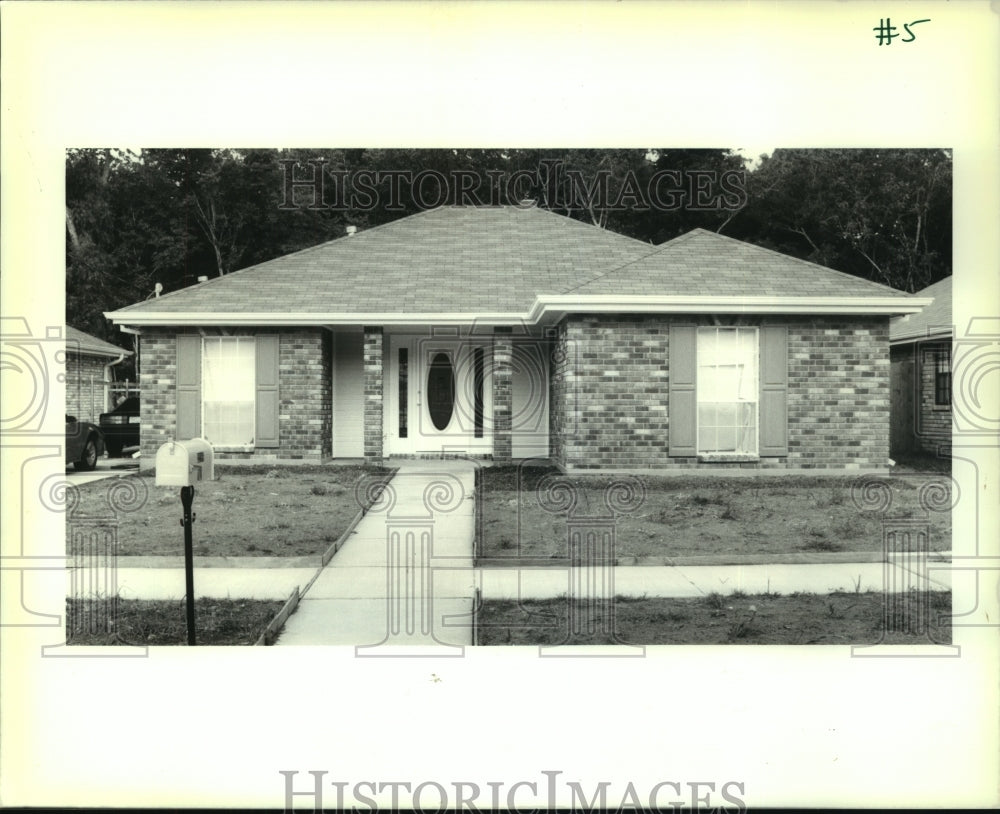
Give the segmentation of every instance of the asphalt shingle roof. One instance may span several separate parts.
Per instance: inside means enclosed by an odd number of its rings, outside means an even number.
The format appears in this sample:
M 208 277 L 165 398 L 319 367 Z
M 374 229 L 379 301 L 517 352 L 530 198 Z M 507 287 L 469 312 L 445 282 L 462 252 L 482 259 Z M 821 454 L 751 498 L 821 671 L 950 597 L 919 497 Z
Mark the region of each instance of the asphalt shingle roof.
M 635 294 L 665 293 L 672 295 L 765 296 L 906 297 L 904 292 L 780 253 L 698 228 L 663 244 L 633 263 L 578 285 L 574 290 L 577 294 Z
M 132 352 L 125 350 L 110 343 L 67 325 L 65 326 L 66 334 L 65 338 L 66 350 L 70 352 L 111 357 L 117 357 L 123 354 L 131 356 Z
M 699 229 L 658 247 L 534 207 L 443 207 L 413 215 L 122 309 L 122 314 L 189 313 L 524 313 L 531 307 L 537 295 L 579 294 L 722 295 L 797 295 L 851 297 L 906 295 L 886 287 Z
M 933 302 L 917 313 L 895 318 L 890 321 L 890 341 L 900 341 L 908 339 L 917 339 L 945 335 L 950 337 L 953 331 L 951 276 L 950 276 L 916 293 L 922 297 L 933 297 Z

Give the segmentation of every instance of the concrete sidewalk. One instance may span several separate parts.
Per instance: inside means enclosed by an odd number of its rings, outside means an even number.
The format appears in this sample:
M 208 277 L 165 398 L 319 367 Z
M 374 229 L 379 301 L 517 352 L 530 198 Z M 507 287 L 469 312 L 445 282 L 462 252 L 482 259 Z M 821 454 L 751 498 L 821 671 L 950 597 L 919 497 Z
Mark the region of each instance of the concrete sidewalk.
M 316 567 L 295 568 L 201 568 L 196 567 L 194 574 L 195 597 L 246 599 L 287 600 L 293 590 L 305 586 L 316 573 Z M 165 600 L 185 598 L 185 570 L 182 566 L 171 568 L 118 568 L 115 576 L 119 596 L 124 599 Z M 92 580 L 93 569 L 81 569 L 74 574 L 75 569 L 67 568 L 67 596 L 79 596 L 82 588 L 85 594 L 87 583 Z M 73 579 L 80 581 L 73 592 Z
M 726 596 L 738 590 L 748 594 L 775 593 L 788 594 L 796 592 L 824 594 L 840 591 L 905 591 L 918 586 L 922 575 L 915 564 L 896 561 L 892 563 L 849 563 L 691 566 L 621 566 L 607 569 L 607 595 L 614 596 L 679 598 L 705 596 L 715 592 Z M 560 568 L 538 568 L 504 569 L 477 569 L 477 584 L 485 600 L 542 599 L 572 594 L 574 585 L 580 585 L 582 569 Z M 944 591 L 951 587 L 950 563 L 932 562 L 927 564 L 926 589 Z
M 914 583 L 905 574 L 918 575 L 918 568 L 897 565 L 889 569 L 882 563 L 858 563 L 667 566 L 619 566 L 613 570 L 614 593 L 627 596 L 678 597 L 706 595 L 714 591 L 725 595 L 739 589 L 747 593 L 796 592 L 827 593 L 840 590 L 854 591 L 860 580 L 860 590 L 901 590 Z M 468 559 L 457 558 L 434 566 L 435 597 L 463 595 L 478 587 L 485 599 L 549 598 L 568 593 L 572 574 L 569 568 L 472 568 Z M 198 597 L 227 598 L 286 599 L 295 587 L 302 589 L 317 575 L 316 567 L 226 567 L 195 568 L 195 592 Z M 184 571 L 182 567 L 164 568 L 118 568 L 117 580 L 120 596 L 126 599 L 181 599 L 184 595 Z M 387 580 L 387 567 L 381 563 L 353 564 L 350 571 L 341 570 L 316 579 L 308 594 L 315 598 L 365 599 L 375 585 L 384 586 Z M 948 590 L 951 584 L 951 563 L 931 560 L 927 565 L 930 590 Z M 342 552 L 335 557 L 331 565 L 337 562 Z
M 355 645 L 373 655 L 419 655 L 424 648 L 440 656 L 449 648 L 457 650 L 472 643 L 472 616 L 475 581 L 472 565 L 474 526 L 474 465 L 461 461 L 404 461 L 381 498 L 364 517 L 344 545 L 308 588 L 275 644 L 279 645 Z

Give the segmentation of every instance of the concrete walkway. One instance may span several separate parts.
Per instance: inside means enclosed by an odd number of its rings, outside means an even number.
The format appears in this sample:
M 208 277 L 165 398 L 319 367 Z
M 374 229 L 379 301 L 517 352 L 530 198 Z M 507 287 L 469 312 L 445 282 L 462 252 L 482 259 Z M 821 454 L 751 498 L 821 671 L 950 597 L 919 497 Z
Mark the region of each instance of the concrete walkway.
M 462 646 L 472 644 L 472 616 L 475 581 L 472 565 L 474 526 L 474 465 L 461 461 L 407 461 L 402 463 L 380 500 L 372 507 L 340 550 L 306 590 L 294 614 L 289 619 L 275 645 L 356 645 L 359 655 L 388 656 L 447 655 L 449 650 L 459 656 Z
M 915 563 L 896 561 L 890 563 L 852 563 L 741 565 L 690 566 L 621 566 L 607 570 L 607 596 L 700 597 L 716 592 L 726 596 L 738 590 L 751 595 L 772 592 L 786 594 L 797 592 L 824 594 L 839 591 L 876 591 L 899 592 L 918 587 L 922 576 L 927 578 L 926 589 L 944 591 L 951 587 L 950 563 L 929 562 L 923 576 Z M 580 586 L 582 569 L 558 568 L 536 568 L 506 569 L 479 569 L 477 579 L 483 598 L 492 600 L 541 599 L 573 594 L 573 586 Z
M 862 562 L 852 563 L 669 566 L 620 566 L 614 569 L 614 593 L 628 596 L 673 597 L 700 596 L 715 592 L 727 595 L 738 589 L 747 593 L 779 592 L 787 594 L 795 591 L 821 593 L 841 590 L 854 591 L 860 580 L 860 590 L 903 590 L 914 582 L 904 574 L 918 575 L 918 568 L 899 565 L 887 570 L 883 563 Z M 484 599 L 549 598 L 569 593 L 571 570 L 566 568 L 483 568 L 462 572 L 463 566 L 457 565 L 452 569 L 435 574 L 435 587 L 442 591 L 465 591 L 468 585 L 479 587 Z M 303 589 L 316 575 L 316 567 L 253 567 L 246 557 L 239 567 L 200 567 L 196 560 L 195 591 L 197 597 L 228 598 L 286 599 L 296 587 Z M 118 567 L 116 584 L 122 599 L 181 599 L 184 595 L 184 567 L 172 567 Z M 952 581 L 950 562 L 932 559 L 926 564 L 930 590 L 948 590 Z M 345 599 L 367 590 L 362 584 L 344 584 Z M 357 566 L 352 573 L 370 575 L 377 565 Z M 332 584 L 334 577 L 324 577 L 323 584 Z

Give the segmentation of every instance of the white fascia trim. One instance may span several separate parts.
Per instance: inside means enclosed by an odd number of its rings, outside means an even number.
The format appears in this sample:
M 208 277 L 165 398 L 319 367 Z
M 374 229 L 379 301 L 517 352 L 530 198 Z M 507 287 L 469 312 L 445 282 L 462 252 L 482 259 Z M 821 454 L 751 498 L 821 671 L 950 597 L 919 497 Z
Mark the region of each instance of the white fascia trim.
M 392 313 L 302 313 L 260 312 L 239 314 L 223 312 L 163 312 L 140 314 L 132 314 L 128 312 L 106 312 L 105 317 L 120 325 L 143 326 L 172 326 L 181 325 L 204 326 L 264 326 L 369 325 L 387 326 L 424 324 L 461 326 L 471 324 L 517 325 L 524 323 L 524 316 L 514 313 L 414 313 L 410 314 Z
M 931 333 L 922 333 L 903 335 L 890 339 L 890 345 L 896 346 L 896 345 L 929 342 L 951 341 L 953 337 L 950 330 Z
M 526 314 L 510 313 L 356 313 L 302 313 L 261 312 L 236 314 L 224 312 L 166 312 L 134 313 L 127 311 L 104 312 L 105 317 L 120 325 L 143 326 L 197 325 L 202 326 L 296 326 L 369 324 L 386 326 L 423 324 L 444 325 L 501 325 L 536 324 L 546 318 L 550 320 L 572 312 L 599 313 L 724 313 L 767 314 L 864 314 L 897 315 L 918 312 L 932 302 L 934 298 L 867 297 L 863 298 L 823 297 L 658 296 L 654 295 L 543 295 L 537 297 L 532 307 Z
M 546 313 L 561 314 L 572 312 L 653 313 L 725 313 L 780 314 L 865 314 L 894 315 L 918 312 L 931 303 L 933 298 L 866 297 L 862 298 L 836 297 L 784 297 L 694 296 L 608 295 L 572 296 L 539 296 L 528 316 L 528 321 L 539 321 Z

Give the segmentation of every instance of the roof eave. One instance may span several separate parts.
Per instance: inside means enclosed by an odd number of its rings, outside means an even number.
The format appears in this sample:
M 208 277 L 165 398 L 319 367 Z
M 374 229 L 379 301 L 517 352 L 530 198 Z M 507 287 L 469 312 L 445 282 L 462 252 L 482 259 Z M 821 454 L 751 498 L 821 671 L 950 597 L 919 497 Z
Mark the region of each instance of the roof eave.
M 291 313 L 273 312 L 161 312 L 138 315 L 124 312 L 106 312 L 105 316 L 127 331 L 139 327 L 176 326 L 218 327 L 265 326 L 300 327 L 309 326 L 344 326 L 369 325 L 396 326 L 428 324 L 439 325 L 467 325 L 471 323 L 503 326 L 523 324 L 523 315 L 508 313 L 451 313 L 447 312 L 421 313 L 376 312 L 368 313 L 308 312 Z
M 66 341 L 66 351 L 70 353 L 76 353 L 81 355 L 96 356 L 113 359 L 123 356 L 129 356 L 133 355 L 133 351 L 122 349 L 108 350 L 110 349 L 87 347 L 82 345 L 74 344 L 71 339 Z
M 931 302 L 931 298 L 901 297 L 750 297 L 726 296 L 590 295 L 586 296 L 539 295 L 527 313 L 509 312 L 504 313 L 438 312 L 409 313 L 389 312 L 354 313 L 332 312 L 150 312 L 143 314 L 127 311 L 105 312 L 105 316 L 116 324 L 137 327 L 174 326 L 216 326 L 220 327 L 259 326 L 353 325 L 366 324 L 391 326 L 428 324 L 439 325 L 492 324 L 498 325 L 535 324 L 556 320 L 570 312 L 605 313 L 689 313 L 892 315 L 916 313 Z
M 924 342 L 950 341 L 953 337 L 953 332 L 951 328 L 942 328 L 940 329 L 927 329 L 922 332 L 913 332 L 892 337 L 890 337 L 890 344 L 895 345 Z
M 540 321 L 548 314 L 563 314 L 572 312 L 649 313 L 684 313 L 783 314 L 898 315 L 918 312 L 933 300 L 927 298 L 905 297 L 864 297 L 704 296 L 609 295 L 575 296 L 539 296 L 528 316 L 529 321 Z

